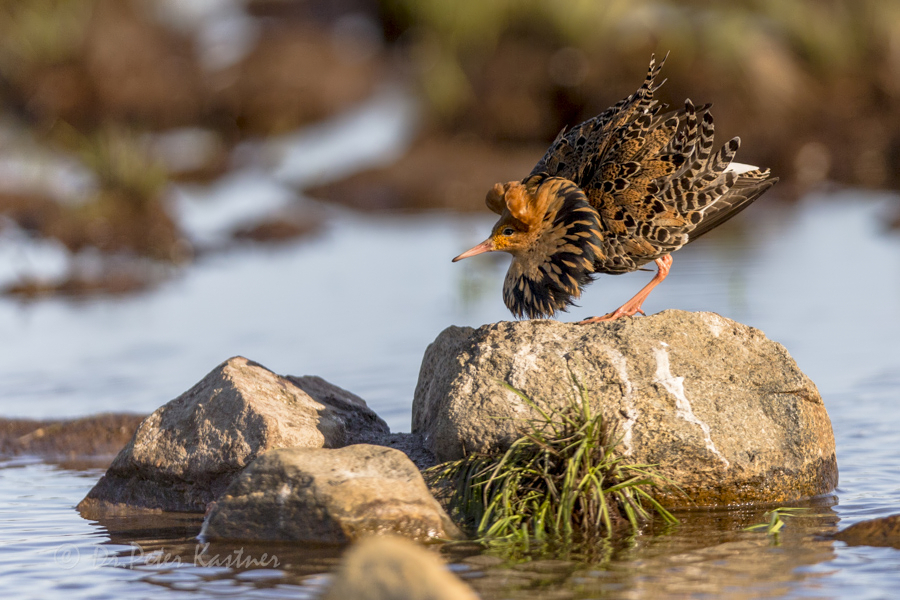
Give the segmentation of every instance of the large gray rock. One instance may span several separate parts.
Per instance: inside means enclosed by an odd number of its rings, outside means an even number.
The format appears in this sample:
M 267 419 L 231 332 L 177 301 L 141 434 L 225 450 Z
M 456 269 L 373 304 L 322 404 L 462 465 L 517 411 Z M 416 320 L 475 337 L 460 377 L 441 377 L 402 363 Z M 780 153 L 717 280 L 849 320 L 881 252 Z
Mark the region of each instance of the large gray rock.
M 573 376 L 616 425 L 622 438 L 620 451 L 636 463 L 659 464 L 659 470 L 680 486 L 688 495 L 660 492 L 658 498 L 669 506 L 788 501 L 831 491 L 838 482 L 834 440 L 830 421 L 816 386 L 801 372 L 783 346 L 767 339 L 762 332 L 711 313 L 692 313 L 669 310 L 653 316 L 586 325 L 539 320 L 490 324 L 478 329 L 451 327 L 442 332 L 425 353 L 413 404 L 413 431 L 426 435 L 426 444 L 441 462 L 456 459 L 468 452 L 492 452 L 506 447 L 520 434 L 521 420 L 537 416 L 532 408 L 500 384 L 505 381 L 551 412 L 577 395 Z
M 392 536 L 368 537 L 352 547 L 344 557 L 324 600 L 477 600 L 478 596 L 464 583 L 448 570 L 436 554 L 403 539 Z
M 191 389 L 158 409 L 141 423 L 131 440 L 120 452 L 106 473 L 78 507 L 85 512 L 140 508 L 200 512 L 227 487 L 238 473 L 258 456 L 270 449 L 285 447 L 338 447 L 379 434 L 388 434 L 388 427 L 360 398 L 317 377 L 281 377 L 258 364 L 241 357 L 235 357 L 221 364 Z
M 297 448 L 274 450 L 261 456 L 248 467 L 212 506 L 200 535 L 209 540 L 276 540 L 327 543 L 344 543 L 372 534 L 397 534 L 411 539 L 458 538 L 461 534 L 429 491 L 418 469 L 401 451 L 381 446 L 361 444 L 337 449 L 319 449 Z

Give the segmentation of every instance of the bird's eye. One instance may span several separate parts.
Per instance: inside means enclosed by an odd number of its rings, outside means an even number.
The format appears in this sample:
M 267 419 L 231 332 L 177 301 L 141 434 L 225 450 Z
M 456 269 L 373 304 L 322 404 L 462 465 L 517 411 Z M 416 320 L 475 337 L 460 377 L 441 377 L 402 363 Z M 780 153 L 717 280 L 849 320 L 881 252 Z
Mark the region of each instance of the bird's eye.
M 514 232 L 513 228 L 507 227 L 500 233 L 505 236 L 511 236 Z

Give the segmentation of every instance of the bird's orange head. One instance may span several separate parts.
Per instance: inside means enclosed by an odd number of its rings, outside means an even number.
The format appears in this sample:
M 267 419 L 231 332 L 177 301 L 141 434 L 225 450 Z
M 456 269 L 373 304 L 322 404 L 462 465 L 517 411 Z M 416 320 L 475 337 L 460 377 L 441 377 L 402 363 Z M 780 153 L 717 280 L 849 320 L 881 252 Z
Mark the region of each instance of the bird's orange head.
M 557 310 L 564 310 L 580 295 L 582 287 L 591 281 L 594 262 L 601 254 L 599 217 L 576 184 L 566 179 L 538 174 L 523 181 L 494 185 L 485 198 L 487 207 L 501 216 L 487 240 L 454 258 L 453 262 L 486 252 L 505 251 L 514 256 L 504 283 L 504 302 L 516 317 L 538 318 L 552 316 Z
M 550 199 L 546 193 L 542 195 L 539 202 L 537 196 L 521 182 L 515 181 L 504 184 L 496 183 L 486 195 L 486 205 L 501 217 L 494 226 L 488 239 L 464 253 L 454 258 L 453 262 L 479 254 L 492 251 L 504 251 L 514 255 L 528 249 L 533 243 L 540 228 L 539 226 L 546 211 L 546 204 Z

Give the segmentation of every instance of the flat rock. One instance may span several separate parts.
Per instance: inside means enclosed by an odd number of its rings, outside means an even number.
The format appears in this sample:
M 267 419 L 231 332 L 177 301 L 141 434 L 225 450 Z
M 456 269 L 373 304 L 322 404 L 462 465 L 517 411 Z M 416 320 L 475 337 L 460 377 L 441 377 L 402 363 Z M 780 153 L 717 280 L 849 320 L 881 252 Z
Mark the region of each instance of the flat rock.
M 317 377 L 282 377 L 243 357 L 234 357 L 221 364 L 187 392 L 161 407 L 143 421 L 129 442 L 119 453 L 106 473 L 78 507 L 82 512 L 141 509 L 202 512 L 254 458 L 271 449 L 287 447 L 340 447 L 371 436 L 388 434 L 388 427 L 360 398 Z
M 864 521 L 851 526 L 837 533 L 833 537 L 852 546 L 863 545 L 895 548 L 900 549 L 900 515 L 891 515 L 891 516 Z
M 586 325 L 537 320 L 491 324 L 478 329 L 453 327 L 444 330 L 425 352 L 413 405 L 413 433 L 421 433 L 439 462 L 452 460 L 472 452 L 491 453 L 505 448 L 520 435 L 523 420 L 539 416 L 530 406 L 500 384 L 505 381 L 551 412 L 568 403 L 579 393 L 573 377 L 610 420 L 617 422 L 621 451 L 631 462 L 653 464 L 687 494 L 657 490 L 658 499 L 668 506 L 723 505 L 753 502 L 782 502 L 827 493 L 835 487 L 838 477 L 832 426 L 816 386 L 803 374 L 783 346 L 766 338 L 762 332 L 714 314 L 668 310 L 653 316 Z
M 324 600 L 475 600 L 479 597 L 464 583 L 448 570 L 437 555 L 407 540 L 393 536 L 366 537 L 351 548 L 344 557 Z
M 208 540 L 274 540 L 325 543 L 344 543 L 372 534 L 394 534 L 413 539 L 458 538 L 461 534 L 429 491 L 418 469 L 402 451 L 377 445 L 359 444 L 336 449 L 289 448 L 270 451 L 256 459 L 229 487 L 211 507 L 200 536 Z

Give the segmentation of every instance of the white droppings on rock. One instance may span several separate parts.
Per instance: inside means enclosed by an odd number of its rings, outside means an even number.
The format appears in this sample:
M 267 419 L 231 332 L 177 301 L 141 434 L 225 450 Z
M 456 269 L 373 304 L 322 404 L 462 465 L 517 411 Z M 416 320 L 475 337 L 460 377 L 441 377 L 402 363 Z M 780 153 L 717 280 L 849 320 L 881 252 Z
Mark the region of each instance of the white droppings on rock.
M 627 362 L 625 356 L 620 352 L 614 349 L 608 347 L 604 349 L 607 353 L 611 362 L 618 374 L 624 388 L 623 402 L 624 406 L 623 411 L 627 419 L 621 423 L 623 434 L 622 442 L 625 449 L 624 455 L 631 455 L 633 450 L 632 442 L 633 432 L 633 427 L 637 419 L 638 415 L 633 398 L 633 387 L 627 372 Z
M 715 337 L 719 337 L 726 327 L 721 317 L 713 313 L 701 313 L 704 319 L 708 325 L 710 330 Z
M 543 353 L 543 347 L 540 345 L 534 347 L 530 344 L 525 344 L 514 354 L 510 376 L 510 384 L 518 389 L 524 388 L 527 384 L 527 373 L 539 370 L 538 357 Z
M 662 348 L 654 348 L 654 353 L 657 365 L 654 381 L 660 384 L 676 398 L 676 415 L 688 422 L 699 426 L 704 433 L 705 447 L 716 455 L 727 467 L 731 466 L 729 462 L 717 449 L 711 438 L 710 427 L 693 413 L 692 407 L 686 396 L 684 388 L 684 377 L 676 377 L 671 373 L 668 352 Z
M 515 413 L 515 418 L 527 418 L 530 414 L 529 409 L 522 400 L 520 396 L 514 392 L 504 387 L 503 390 L 509 400 L 508 405 Z
M 468 372 L 466 376 L 463 380 L 460 388 L 460 392 L 464 395 L 471 395 L 474 390 L 474 375 Z
M 291 487 L 285 482 L 279 489 L 276 496 L 276 501 L 278 505 L 283 505 L 290 496 L 291 492 Z

